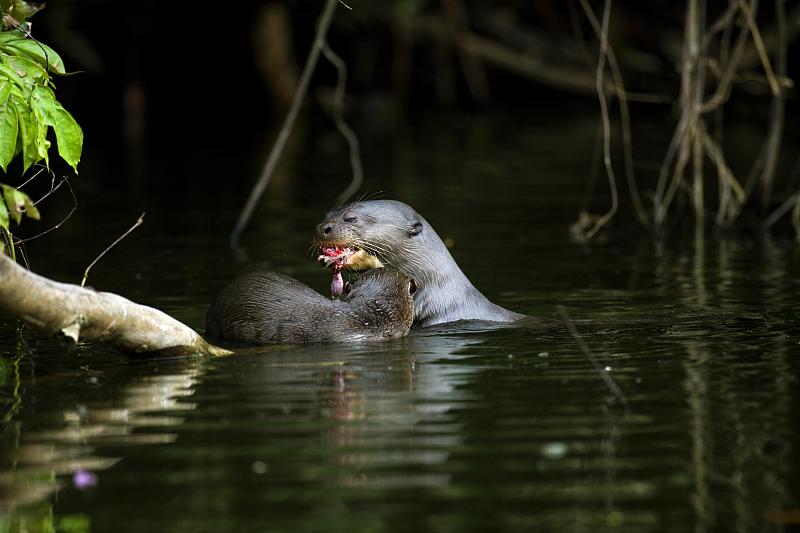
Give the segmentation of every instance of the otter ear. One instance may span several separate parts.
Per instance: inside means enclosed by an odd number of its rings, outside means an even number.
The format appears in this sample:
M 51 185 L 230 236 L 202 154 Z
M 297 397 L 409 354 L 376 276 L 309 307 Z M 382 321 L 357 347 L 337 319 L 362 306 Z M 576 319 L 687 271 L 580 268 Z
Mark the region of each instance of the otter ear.
M 410 236 L 414 236 L 418 235 L 422 232 L 423 228 L 423 224 L 421 222 L 417 221 L 411 227 L 408 232 Z

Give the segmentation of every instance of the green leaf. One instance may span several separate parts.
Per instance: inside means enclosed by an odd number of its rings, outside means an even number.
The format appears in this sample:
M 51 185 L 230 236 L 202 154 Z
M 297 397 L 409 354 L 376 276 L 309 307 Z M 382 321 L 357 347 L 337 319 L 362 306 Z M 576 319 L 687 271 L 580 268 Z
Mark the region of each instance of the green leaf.
M 30 218 L 36 220 L 40 220 L 40 214 L 34 203 L 27 194 L 11 186 L 4 184 L 0 184 L 10 216 L 19 224 L 23 213 Z
M 56 100 L 52 90 L 46 87 L 37 87 L 33 93 L 32 102 L 34 110 L 40 115 L 46 125 L 53 127 L 56 135 L 59 155 L 77 172 L 77 166 L 82 152 L 83 134 L 81 129 L 70 113 Z
M 16 99 L 12 98 L 12 104 L 15 108 L 17 112 L 19 124 L 19 138 L 18 143 L 21 147 L 23 158 L 23 172 L 27 171 L 29 167 L 41 159 L 38 155 L 38 148 L 36 144 L 36 126 L 33 118 L 33 114 L 27 103 L 21 102 Z
M 36 61 L 23 56 L 9 56 L 5 59 L 5 63 L 15 71 L 20 77 L 21 81 L 38 85 L 43 84 L 50 80 L 46 70 Z
M 15 188 L 4 184 L 0 184 L 0 188 L 2 188 L 3 196 L 8 209 L 8 214 L 18 225 L 21 220 L 22 214 L 22 210 L 25 204 L 25 200 L 21 197 L 22 193 Z
M 25 213 L 27 217 L 33 220 L 40 220 L 41 216 L 39 211 L 32 200 L 26 194 L 25 197 L 26 201 L 25 206 Z
M 7 209 L 5 203 L 0 196 L 0 228 L 7 230 L 9 229 L 9 214 Z
M 9 29 L 8 31 L 4 31 L 0 32 L 0 46 L 8 42 L 20 39 L 24 39 L 28 37 L 25 32 L 24 32 L 19 28 Z M 1 5 L 5 0 L 0 0 L 0 8 L 5 12 L 7 12 L 5 8 Z
M 11 92 L 12 85 L 6 80 L 0 79 L 0 101 L 3 101 L 7 100 Z
M 5 63 L 5 61 L 8 56 L 3 56 L 3 63 L 0 63 L 0 79 L 6 78 L 22 89 L 25 94 L 30 94 L 30 87 L 26 84 L 15 70 Z
M 50 142 L 47 138 L 48 125 L 47 120 L 40 107 L 36 105 L 36 101 L 32 99 L 32 115 L 35 132 L 35 143 L 36 153 L 38 157 L 37 161 L 41 160 L 45 160 L 45 165 L 49 167 L 49 155 Z
M 16 109 L 10 104 L 11 84 L 6 81 L 0 81 L 0 168 L 7 173 L 7 166 L 13 158 L 17 150 L 18 126 L 18 121 Z
M 0 183 L 0 187 L 3 191 L 3 197 L 5 200 L 6 217 L 6 229 L 8 229 L 8 219 L 9 215 L 19 225 L 23 214 L 32 219 L 37 221 L 41 217 L 38 210 L 29 196 L 15 187 L 13 187 L 4 183 Z M 0 204 L 4 203 L 0 201 Z
M 13 0 L 13 15 L 17 21 L 22 22 L 36 13 L 45 7 L 44 3 L 35 4 L 24 0 Z
M 66 74 L 64 63 L 58 53 L 48 46 L 34 39 L 24 37 L 24 33 L 22 37 L 4 41 L 3 43 L 6 49 L 11 53 L 20 56 L 24 56 L 34 61 L 43 68 L 49 68 L 49 70 L 57 74 Z

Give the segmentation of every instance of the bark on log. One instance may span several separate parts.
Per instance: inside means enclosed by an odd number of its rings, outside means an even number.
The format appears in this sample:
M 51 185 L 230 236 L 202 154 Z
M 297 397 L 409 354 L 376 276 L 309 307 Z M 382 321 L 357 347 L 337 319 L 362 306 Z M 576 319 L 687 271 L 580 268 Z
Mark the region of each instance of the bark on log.
M 76 285 L 56 282 L 28 271 L 4 255 L 0 253 L 0 312 L 8 313 L 49 334 L 65 336 L 75 342 L 82 340 L 109 343 L 121 351 L 138 354 L 203 355 L 225 355 L 231 352 L 209 344 L 194 330 L 163 312 L 154 308 L 136 303 L 114 293 L 99 292 Z

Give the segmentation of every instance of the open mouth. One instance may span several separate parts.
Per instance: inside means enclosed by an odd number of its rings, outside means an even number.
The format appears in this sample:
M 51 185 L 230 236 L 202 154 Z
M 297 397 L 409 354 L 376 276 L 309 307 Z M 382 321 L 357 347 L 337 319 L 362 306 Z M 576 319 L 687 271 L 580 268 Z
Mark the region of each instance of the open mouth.
M 352 248 L 343 246 L 323 246 L 321 249 L 321 253 L 317 259 L 324 267 L 329 268 L 340 269 L 345 267 L 348 258 L 352 256 L 355 252 Z
M 384 266 L 380 259 L 365 250 L 353 246 L 343 245 L 334 245 L 320 244 L 320 254 L 317 258 L 318 262 L 326 268 L 364 271 L 376 268 L 380 268 Z
M 331 286 L 331 295 L 335 298 L 341 295 L 344 291 L 345 284 L 341 272 L 343 269 L 363 271 L 384 266 L 382 262 L 375 256 L 361 249 L 353 247 L 341 245 L 332 246 L 320 245 L 320 254 L 317 258 L 318 262 L 326 268 L 330 268 L 333 274 L 333 278 Z

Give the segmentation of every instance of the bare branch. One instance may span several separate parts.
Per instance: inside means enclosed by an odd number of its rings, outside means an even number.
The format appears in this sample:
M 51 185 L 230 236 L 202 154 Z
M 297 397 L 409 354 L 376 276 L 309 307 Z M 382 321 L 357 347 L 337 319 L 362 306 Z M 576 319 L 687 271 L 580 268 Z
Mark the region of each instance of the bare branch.
M 327 0 L 318 19 L 315 39 L 308 56 L 291 106 L 259 178 L 254 186 L 230 236 L 230 243 L 233 248 L 238 244 L 242 233 L 249 222 L 253 212 L 265 189 L 279 160 L 299 112 L 321 51 L 324 46 L 326 37 L 338 0 Z
M 605 90 L 604 74 L 608 45 L 608 30 L 610 18 L 611 0 L 605 0 L 600 37 L 600 46 L 599 57 L 596 72 L 596 89 L 600 103 L 603 128 L 603 158 L 608 178 L 611 195 L 611 205 L 608 211 L 596 221 L 593 227 L 587 232 L 586 237 L 590 239 L 604 226 L 611 220 L 616 213 L 618 206 L 618 194 L 615 175 L 612 164 L 610 147 L 611 141 L 610 121 Z M 587 0 L 581 0 L 582 4 Z M 588 5 L 583 8 L 588 9 Z
M 601 364 L 578 331 L 574 323 L 563 306 L 558 306 L 558 310 L 571 335 L 581 351 L 590 363 L 595 371 L 599 374 L 608 389 L 624 409 L 625 414 L 630 414 L 630 404 L 625 394 L 609 374 L 608 368 Z
M 26 270 L 4 255 L 0 254 L 0 311 L 13 315 L 48 334 L 58 335 L 76 342 L 83 340 L 109 343 L 121 351 L 138 354 L 153 353 L 176 355 L 225 355 L 231 352 L 209 344 L 192 329 L 159 310 L 132 302 L 116 294 L 91 290 L 75 285 L 56 282 Z
M 84 288 L 90 270 L 109 250 L 115 246 L 135 229 L 142 224 L 145 213 L 142 213 L 136 222 L 124 233 L 114 241 L 105 249 L 89 264 L 85 270 L 80 286 Z
M 335 66 L 338 74 L 333 109 L 333 119 L 338 130 L 345 138 L 349 146 L 350 160 L 352 172 L 352 178 L 350 183 L 338 197 L 337 203 L 343 203 L 354 194 L 361 186 L 363 182 L 363 168 L 361 163 L 359 139 L 343 118 L 344 104 L 347 76 L 347 67 L 345 63 L 331 48 L 327 42 L 323 46 L 322 51 L 327 60 Z
M 648 216 L 640 197 L 636 180 L 632 152 L 632 140 L 628 99 L 628 94 L 625 89 L 619 65 L 612 48 L 608 46 L 607 51 L 608 62 L 614 79 L 613 92 L 619 100 L 623 142 L 623 154 L 626 176 L 635 212 L 640 222 L 646 226 L 648 220 Z M 586 0 L 580 0 L 581 5 L 598 38 L 602 39 L 602 28 L 593 11 Z

